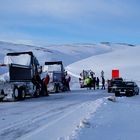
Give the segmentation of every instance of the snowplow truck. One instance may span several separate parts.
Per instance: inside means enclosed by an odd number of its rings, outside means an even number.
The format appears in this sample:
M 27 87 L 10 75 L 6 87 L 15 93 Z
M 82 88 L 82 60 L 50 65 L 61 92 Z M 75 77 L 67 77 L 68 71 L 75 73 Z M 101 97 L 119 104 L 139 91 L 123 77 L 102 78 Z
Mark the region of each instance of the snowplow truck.
M 7 54 L 4 59 L 4 66 L 7 67 L 7 71 L 8 72 L 4 71 L 5 73 L 0 75 L 0 99 L 3 100 L 9 100 L 11 101 L 22 100 L 24 99 L 26 95 L 34 96 L 34 93 L 35 95 L 37 89 L 35 85 L 33 84 L 32 80 L 34 76 L 34 75 L 38 73 L 38 69 L 39 63 L 35 56 L 34 56 L 32 52 L 16 52 L 14 53 L 7 53 Z M 1 67 L 0 67 L 1 70 L 3 68 Z
M 62 61 L 55 61 L 51 62 L 45 62 L 45 64 L 43 68 L 43 72 L 45 76 L 45 73 L 48 73 L 50 78 L 50 80 L 48 86 L 48 91 L 57 93 L 60 92 L 65 91 L 66 89 L 65 83 L 64 82 L 65 76 L 65 72 Z

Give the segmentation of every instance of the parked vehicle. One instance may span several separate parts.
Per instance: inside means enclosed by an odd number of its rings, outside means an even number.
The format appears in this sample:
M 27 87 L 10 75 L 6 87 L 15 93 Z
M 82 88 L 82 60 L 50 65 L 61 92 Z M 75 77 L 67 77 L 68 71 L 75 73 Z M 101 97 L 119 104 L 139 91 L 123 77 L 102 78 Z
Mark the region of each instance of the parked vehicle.
M 87 87 L 86 80 L 86 78 L 90 77 L 91 78 L 93 78 L 95 73 L 90 70 L 83 70 L 80 74 L 79 80 L 80 88 L 84 88 Z M 93 77 L 91 77 L 91 76 L 92 76 Z M 91 84 L 91 86 L 92 86 L 92 85 Z
M 46 72 L 49 74 L 50 80 L 49 84 L 48 85 L 48 91 L 52 92 L 56 92 L 56 93 L 61 91 L 65 91 L 66 89 L 65 80 L 64 82 L 65 78 L 65 72 L 62 61 L 53 61 L 51 62 L 45 62 L 45 64 L 43 68 L 43 73 L 47 73 Z
M 112 92 L 113 94 L 115 92 L 116 88 L 116 87 L 121 85 L 123 81 L 123 78 L 113 78 L 110 80 L 108 80 L 108 93 Z
M 0 75 L 0 94 L 1 100 L 11 100 L 15 101 L 18 100 L 22 100 L 24 99 L 26 95 L 34 96 L 36 92 L 37 88 L 36 87 L 32 82 L 32 78 L 38 73 L 38 68 L 39 64 L 38 61 L 32 52 L 16 52 L 14 53 L 7 53 L 7 54 L 4 59 L 4 63 L 8 70 L 7 72 L 7 76 L 8 78 L 6 80 L 2 78 L 3 76 L 4 75 Z M 1 70 L 1 66 L 0 68 Z
M 131 81 L 124 81 L 126 82 L 122 82 L 122 84 L 116 88 L 115 93 L 116 96 L 124 95 L 128 96 L 139 95 L 139 88 L 137 84 L 135 82 Z

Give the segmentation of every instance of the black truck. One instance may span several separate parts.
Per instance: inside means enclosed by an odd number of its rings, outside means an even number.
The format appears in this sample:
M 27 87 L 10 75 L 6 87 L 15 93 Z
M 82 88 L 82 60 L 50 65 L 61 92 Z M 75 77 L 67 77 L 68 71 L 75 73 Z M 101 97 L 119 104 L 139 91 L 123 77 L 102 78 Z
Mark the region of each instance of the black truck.
M 123 83 L 118 86 L 116 86 L 115 92 L 115 96 L 122 96 L 123 95 L 128 96 L 139 95 L 139 88 L 137 84 L 135 82 L 131 81 L 123 81 L 125 82 L 121 82 Z
M 109 92 L 114 93 L 115 93 L 116 87 L 121 86 L 123 81 L 123 78 L 119 77 L 121 78 L 113 78 L 110 80 L 108 80 L 108 93 L 111 93 Z

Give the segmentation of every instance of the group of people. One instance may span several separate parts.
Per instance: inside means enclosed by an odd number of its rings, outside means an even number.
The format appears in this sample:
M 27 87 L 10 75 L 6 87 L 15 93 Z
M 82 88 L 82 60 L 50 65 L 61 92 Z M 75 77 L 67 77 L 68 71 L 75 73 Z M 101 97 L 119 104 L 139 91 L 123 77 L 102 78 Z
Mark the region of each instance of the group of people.
M 82 87 L 86 86 L 88 88 L 86 89 L 91 89 L 93 86 L 94 91 L 96 88 L 99 89 L 99 84 L 100 82 L 99 77 L 95 77 L 95 73 L 94 72 L 90 70 L 91 71 L 86 71 L 84 69 L 82 73 L 80 73 L 80 78 L 79 79 L 81 86 Z M 102 70 L 101 75 L 101 81 L 102 85 L 101 89 L 105 89 L 105 82 L 104 73 Z
M 35 86 L 36 87 L 35 96 L 43 95 L 44 96 L 49 96 L 49 95 L 47 87 L 49 83 L 50 79 L 49 75 L 48 74 L 47 72 L 46 75 L 42 80 L 39 73 L 37 73 L 33 76 L 32 81 L 32 82 Z
M 49 96 L 48 87 L 48 85 L 50 81 L 50 77 L 48 73 L 46 71 L 46 76 L 41 79 L 40 74 L 38 73 L 34 75 L 32 79 L 32 83 L 35 85 L 36 89 L 35 94 L 36 96 L 41 95 Z M 61 90 L 66 91 L 70 91 L 70 86 L 69 84 L 71 80 L 71 78 L 68 74 L 66 70 L 64 73 L 64 76 L 62 78 L 63 89 Z M 58 88 L 59 87 L 59 83 L 58 82 L 55 86 L 55 88 Z
M 99 89 L 100 85 L 99 87 L 100 82 L 101 82 L 101 88 L 101 89 L 105 89 L 105 82 L 104 73 L 102 70 L 101 75 L 101 81 L 100 80 L 99 77 L 96 77 L 94 72 L 90 70 L 91 71 L 87 71 L 83 70 L 81 74 L 80 72 L 80 76 L 79 80 L 81 87 L 87 87 L 87 89 L 89 89 L 93 88 L 95 91 L 95 89 Z M 46 73 L 46 76 L 42 79 L 41 79 L 39 74 L 37 74 L 33 77 L 32 81 L 33 83 L 36 87 L 36 95 L 38 94 L 49 96 L 48 87 L 48 85 L 50 81 L 50 77 L 48 73 Z M 70 74 L 69 76 L 66 70 L 64 73 L 64 76 L 62 78 L 62 83 L 64 88 L 63 91 L 70 91 L 70 83 L 71 79 Z M 38 89 L 42 89 L 40 90 L 38 92 Z M 41 93 L 38 93 L 39 92 Z

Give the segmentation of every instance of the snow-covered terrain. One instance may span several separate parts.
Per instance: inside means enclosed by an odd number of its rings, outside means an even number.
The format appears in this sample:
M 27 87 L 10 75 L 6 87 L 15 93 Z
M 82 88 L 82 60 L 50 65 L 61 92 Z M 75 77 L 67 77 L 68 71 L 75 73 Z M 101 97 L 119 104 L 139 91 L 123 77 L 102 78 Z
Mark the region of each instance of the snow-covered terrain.
M 119 140 L 139 140 L 140 136 L 139 130 L 140 124 L 140 114 L 139 109 L 140 107 L 139 102 L 140 98 L 139 96 L 127 97 L 117 97 L 116 102 L 112 102 L 107 99 L 111 96 L 115 96 L 105 90 L 95 90 L 80 89 L 78 81 L 79 73 L 84 69 L 92 69 L 100 79 L 100 70 L 104 70 L 106 79 L 111 79 L 111 69 L 120 69 L 120 74 L 124 79 L 135 80 L 139 85 L 140 69 L 140 65 L 138 61 L 140 60 L 140 46 L 135 46 L 127 44 L 117 44 L 105 42 L 98 44 L 82 44 L 60 45 L 53 45 L 46 47 L 39 47 L 27 45 L 20 45 L 4 42 L 0 42 L 0 63 L 3 63 L 3 58 L 6 53 L 16 51 L 33 51 L 35 55 L 43 65 L 45 61 L 54 60 L 63 60 L 66 69 L 72 76 L 71 87 L 71 91 L 57 94 L 52 94 L 48 97 L 30 98 L 20 102 L 0 102 L 0 140 L 37 140 L 41 139 L 50 140 L 104 140 L 108 139 Z

